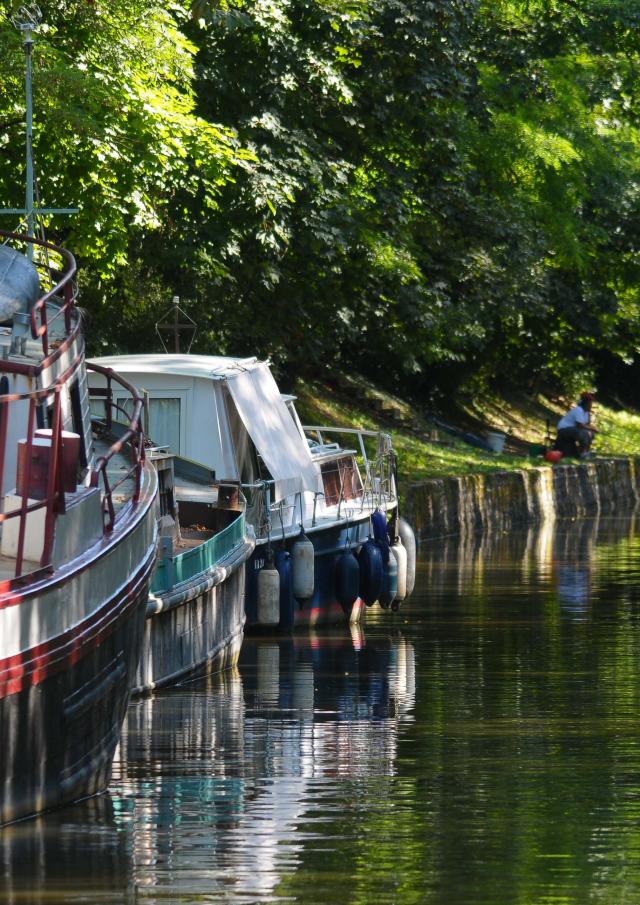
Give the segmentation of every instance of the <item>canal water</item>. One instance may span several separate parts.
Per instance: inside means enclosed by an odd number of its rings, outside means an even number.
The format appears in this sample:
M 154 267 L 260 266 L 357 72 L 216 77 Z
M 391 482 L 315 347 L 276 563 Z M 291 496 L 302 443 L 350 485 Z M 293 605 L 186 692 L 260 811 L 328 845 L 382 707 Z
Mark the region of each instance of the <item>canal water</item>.
M 427 903 L 431 905 L 638 905 L 640 894 L 640 530 L 632 520 L 578 521 L 495 536 L 431 542 L 421 550 L 417 594 L 397 617 L 373 612 L 364 631 L 343 629 L 282 639 L 246 639 L 239 668 L 215 679 L 201 679 L 131 705 L 109 794 L 0 831 L 0 903 L 59 903 L 306 903 Z

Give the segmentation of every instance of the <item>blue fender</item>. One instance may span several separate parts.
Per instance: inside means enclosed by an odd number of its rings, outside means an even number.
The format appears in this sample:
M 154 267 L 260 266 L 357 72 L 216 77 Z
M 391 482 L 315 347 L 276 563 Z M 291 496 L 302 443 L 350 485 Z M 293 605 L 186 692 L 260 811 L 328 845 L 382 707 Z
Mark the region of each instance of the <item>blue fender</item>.
M 384 565 L 388 564 L 390 553 L 390 548 L 388 532 L 388 525 L 386 513 L 377 508 L 371 516 L 371 520 L 373 536 L 380 548 L 382 555 Z
M 274 563 L 280 577 L 280 628 L 285 629 L 289 629 L 293 627 L 294 623 L 294 604 L 291 555 L 285 549 L 275 552 Z
M 359 595 L 367 606 L 371 606 L 378 598 L 382 590 L 383 578 L 383 559 L 381 550 L 375 540 L 369 539 L 363 545 L 358 556 L 360 573 Z
M 393 603 L 397 595 L 398 585 L 398 568 L 397 561 L 393 553 L 384 567 L 382 589 L 378 599 L 381 607 L 385 609 L 389 608 Z
M 360 567 L 357 557 L 350 551 L 344 551 L 337 559 L 335 565 L 335 594 L 337 599 L 346 615 L 350 615 L 353 605 L 359 596 L 360 582 Z

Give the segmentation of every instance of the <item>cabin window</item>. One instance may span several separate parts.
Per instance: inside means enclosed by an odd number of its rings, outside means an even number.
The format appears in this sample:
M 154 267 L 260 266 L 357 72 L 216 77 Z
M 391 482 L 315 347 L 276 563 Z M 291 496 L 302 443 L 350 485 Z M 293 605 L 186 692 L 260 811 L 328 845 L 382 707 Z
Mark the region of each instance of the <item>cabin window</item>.
M 345 456 L 321 464 L 321 470 L 323 482 L 323 488 L 326 505 L 334 505 L 338 503 L 341 497 L 343 501 L 360 497 L 362 493 L 362 483 L 357 465 L 352 456 Z
M 170 451 L 176 454 L 181 454 L 181 399 L 173 397 L 157 397 L 149 396 L 149 438 L 153 445 L 159 447 L 168 447 Z M 119 398 L 116 403 L 123 408 L 130 416 L 133 410 L 132 400 Z

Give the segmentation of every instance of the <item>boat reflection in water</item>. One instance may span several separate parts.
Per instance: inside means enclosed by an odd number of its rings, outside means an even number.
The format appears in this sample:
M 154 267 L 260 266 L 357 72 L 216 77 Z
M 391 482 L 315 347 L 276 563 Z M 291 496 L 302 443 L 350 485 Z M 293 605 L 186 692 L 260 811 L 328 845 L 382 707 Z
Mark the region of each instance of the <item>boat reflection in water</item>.
M 118 822 L 132 833 L 132 855 L 136 889 L 152 902 L 170 889 L 172 895 L 224 895 L 235 901 L 252 901 L 271 892 L 284 874 L 294 869 L 310 835 L 299 823 L 311 820 L 313 839 L 323 830 L 317 809 L 340 807 L 341 782 L 394 774 L 399 728 L 403 720 L 412 720 L 415 686 L 413 647 L 400 637 L 367 643 L 360 628 L 355 633 L 245 642 L 239 668 L 207 681 L 171 689 L 131 706 L 113 774 Z
M 81 903 L 94 902 L 133 905 L 137 901 L 132 871 L 131 834 L 116 823 L 112 797 L 107 793 L 56 810 L 30 820 L 16 823 L 2 829 L 0 836 L 0 856 L 2 868 L 0 901 L 4 903 L 27 903 L 31 905 L 51 905 L 55 903 Z

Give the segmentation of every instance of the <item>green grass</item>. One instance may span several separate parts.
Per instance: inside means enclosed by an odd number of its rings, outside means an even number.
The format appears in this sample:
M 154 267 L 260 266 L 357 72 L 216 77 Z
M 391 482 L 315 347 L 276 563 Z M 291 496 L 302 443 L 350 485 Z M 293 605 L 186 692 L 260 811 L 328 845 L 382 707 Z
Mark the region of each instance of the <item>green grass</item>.
M 598 406 L 598 415 L 596 424 L 601 434 L 597 435 L 594 447 L 594 453 L 601 455 L 640 455 L 640 414 L 623 411 L 614 411 L 603 406 Z
M 423 413 L 403 401 L 385 394 L 358 378 L 351 378 L 338 387 L 298 381 L 294 389 L 298 398 L 297 407 L 303 423 L 387 430 L 391 435 L 398 454 L 401 484 L 428 478 L 550 466 L 540 457 L 528 456 L 528 447 L 545 441 L 547 419 L 553 427 L 569 403 L 553 402 L 542 397 L 533 400 L 523 396 L 506 399 L 496 396 L 485 396 L 467 408 L 454 408 L 444 421 L 482 436 L 489 430 L 501 430 L 508 434 L 508 451 L 500 455 L 480 450 L 459 441 L 432 426 Z M 640 415 L 632 412 L 616 411 L 597 402 L 594 412 L 594 422 L 599 431 L 592 450 L 596 456 L 640 455 Z

